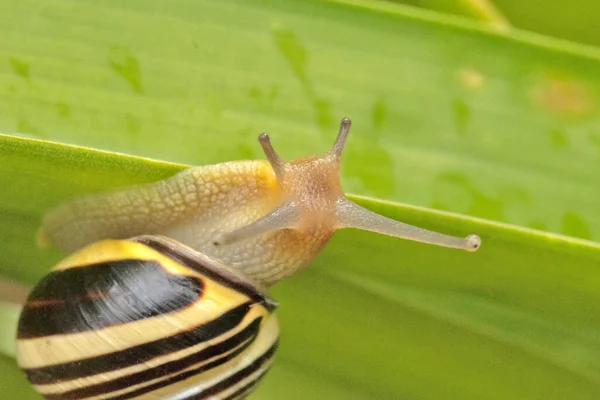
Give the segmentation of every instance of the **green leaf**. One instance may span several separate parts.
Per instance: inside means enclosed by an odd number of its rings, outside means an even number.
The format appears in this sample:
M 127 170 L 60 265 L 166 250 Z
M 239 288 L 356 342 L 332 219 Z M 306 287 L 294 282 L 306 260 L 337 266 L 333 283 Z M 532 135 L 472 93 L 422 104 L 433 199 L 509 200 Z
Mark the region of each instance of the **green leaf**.
M 495 4 L 495 0 L 390 0 L 398 3 L 421 7 L 439 12 L 452 14 L 469 17 L 484 22 L 490 26 L 500 30 L 506 30 L 510 27 L 510 23 Z
M 0 355 L 0 371 L 2 374 L 2 378 L 0 382 L 0 390 L 2 390 L 2 394 L 6 399 L 39 400 L 41 397 L 35 393 L 22 374 L 14 367 L 14 361 L 4 356 Z
M 494 0 L 498 8 L 502 10 L 508 20 L 516 27 L 548 35 L 597 46 L 600 45 L 600 38 L 597 32 L 597 18 L 600 13 L 600 3 L 594 0 L 579 0 L 568 3 L 558 0 L 549 0 L 539 3 L 530 1 L 510 0 Z
M 16 329 L 19 315 L 21 308 L 19 305 L 12 303 L 4 302 L 6 303 L 0 303 L 0 318 L 3 322 L 4 327 L 0 332 L 0 353 L 6 356 L 13 357 L 15 356 L 15 336 L 17 331 Z
M 480 251 L 472 254 L 348 230 L 339 232 L 309 270 L 275 287 L 283 341 L 274 367 L 254 399 L 531 399 L 597 399 L 600 395 L 600 269 L 600 247 L 595 243 L 522 228 L 533 227 L 590 239 L 600 239 L 599 180 L 600 128 L 598 112 L 600 52 L 516 31 L 503 35 L 436 14 L 382 2 L 349 1 L 345 2 L 266 0 L 82 2 L 58 0 L 41 4 L 28 0 L 5 0 L 0 8 L 0 130 L 32 138 L 47 139 L 132 154 L 118 154 L 0 134 L 0 275 L 33 285 L 63 255 L 35 248 L 35 234 L 42 212 L 68 198 L 117 186 L 154 181 L 171 175 L 186 165 L 263 157 L 255 136 L 269 130 L 279 152 L 287 159 L 326 150 L 333 139 L 339 118 L 348 115 L 355 121 L 342 167 L 346 191 L 487 218 L 483 220 L 363 197 L 355 197 L 362 205 L 396 219 L 452 234 L 480 233 L 484 242 Z M 38 399 L 10 359 L 1 358 L 0 393 L 9 398 Z M 0 341 L 4 354 L 10 354 L 17 313 L 13 304 L 0 306 Z
M 0 130 L 187 164 L 206 164 L 262 156 L 253 139 L 263 130 L 272 133 L 275 143 L 290 159 L 327 148 L 341 116 L 353 117 L 354 126 L 343 177 L 344 188 L 351 192 L 596 240 L 600 238 L 599 180 L 600 134 L 598 113 L 600 52 L 516 31 L 506 35 L 481 30 L 481 26 L 386 2 L 356 0 L 345 2 L 274 0 L 173 1 L 83 2 L 56 0 L 40 5 L 32 0 L 5 0 L 0 20 Z
M 543 2 L 514 0 L 387 0 L 395 2 L 451 14 L 467 17 L 481 21 L 489 26 L 502 31 L 506 31 L 512 27 L 572 41 L 596 46 L 600 45 L 600 38 L 597 33 L 597 17 L 600 13 L 600 3 L 594 0 L 578 0 L 571 2 L 566 6 L 565 2 L 560 0 L 547 0 Z
M 474 231 L 482 236 L 484 246 L 476 253 L 435 247 L 352 230 L 340 231 L 309 270 L 274 287 L 273 296 L 282 303 L 278 312 L 282 331 L 282 345 L 275 368 L 255 397 L 259 399 L 294 398 L 412 398 L 435 399 L 449 398 L 524 399 L 538 398 L 551 399 L 591 399 L 600 394 L 600 318 L 596 311 L 600 298 L 600 247 L 596 244 L 430 210 L 354 196 L 360 204 L 392 218 L 450 234 L 463 235 Z M 2 175 L 1 186 L 21 188 L 2 197 L 1 210 L 22 209 L 21 213 L 5 213 L 0 250 L 12 257 L 0 263 L 0 274 L 33 284 L 59 258 L 59 254 L 34 248 L 35 227 L 41 213 L 55 202 L 74 194 L 158 179 L 178 171 L 182 166 L 41 141 L 0 136 L 1 164 L 26 166 L 23 173 Z M 5 324 L 4 328 L 14 333 L 14 324 Z

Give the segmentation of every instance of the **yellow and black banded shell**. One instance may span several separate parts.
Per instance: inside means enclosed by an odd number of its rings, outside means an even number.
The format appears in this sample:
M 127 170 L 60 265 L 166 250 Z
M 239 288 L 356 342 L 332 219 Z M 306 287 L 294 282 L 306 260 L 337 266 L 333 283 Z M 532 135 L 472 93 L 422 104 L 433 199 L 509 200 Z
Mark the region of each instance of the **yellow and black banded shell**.
M 56 266 L 33 290 L 24 307 L 18 326 L 17 353 L 18 363 L 34 386 L 46 400 L 87 399 L 244 399 L 251 392 L 270 367 L 278 342 L 278 324 L 273 312 L 276 305 L 260 288 L 224 265 L 172 240 L 154 236 L 142 236 L 128 240 L 109 240 L 98 242 L 75 253 Z

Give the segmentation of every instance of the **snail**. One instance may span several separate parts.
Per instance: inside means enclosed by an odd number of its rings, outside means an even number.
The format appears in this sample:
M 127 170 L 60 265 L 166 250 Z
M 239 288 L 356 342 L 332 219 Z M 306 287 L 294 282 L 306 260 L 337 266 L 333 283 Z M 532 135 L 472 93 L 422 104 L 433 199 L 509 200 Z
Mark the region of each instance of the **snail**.
M 162 181 L 84 196 L 58 206 L 46 214 L 37 237 L 40 245 L 52 245 L 72 254 L 59 263 L 31 292 L 20 317 L 17 338 L 17 361 L 32 384 L 48 400 L 87 399 L 243 399 L 252 392 L 271 365 L 280 338 L 275 314 L 277 303 L 267 295 L 270 286 L 299 272 L 309 264 L 339 228 L 354 228 L 451 248 L 476 251 L 482 243 L 477 235 L 453 237 L 408 225 L 369 211 L 346 198 L 339 179 L 341 155 L 352 123 L 344 118 L 333 146 L 324 154 L 305 157 L 285 163 L 275 151 L 267 134 L 258 136 L 267 160 L 239 161 L 188 168 Z

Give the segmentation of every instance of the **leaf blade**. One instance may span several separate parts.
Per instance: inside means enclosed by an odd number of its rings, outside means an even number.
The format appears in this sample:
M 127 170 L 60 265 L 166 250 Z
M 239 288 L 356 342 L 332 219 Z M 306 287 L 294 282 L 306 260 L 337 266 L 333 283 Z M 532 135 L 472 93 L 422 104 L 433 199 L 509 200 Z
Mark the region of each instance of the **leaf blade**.
M 600 237 L 600 215 L 594 202 L 600 190 L 596 177 L 599 171 L 600 138 L 597 102 L 600 92 L 596 71 L 600 62 L 599 50 L 518 31 L 503 35 L 463 21 L 389 3 L 356 1 L 336 2 L 191 2 L 180 0 L 168 7 L 159 3 L 129 2 L 125 5 L 107 1 L 92 4 L 61 0 L 40 8 L 19 1 L 3 18 L 8 34 L 0 36 L 5 63 L 0 63 L 0 99 L 8 111 L 0 117 L 0 128 L 6 131 L 20 130 L 57 140 L 185 163 L 204 164 L 262 156 L 252 137 L 264 130 L 272 132 L 279 148 L 290 158 L 315 152 L 329 145 L 339 117 L 352 115 L 355 129 L 347 151 L 350 161 L 343 171 L 343 182 L 348 191 L 591 239 Z M 146 40 L 153 26 L 162 26 L 166 37 L 151 43 Z M 67 18 L 83 33 L 75 39 L 62 29 Z M 95 15 L 103 15 L 103 24 L 96 24 Z M 38 12 L 19 12 L 27 5 Z M 172 145 L 164 146 L 166 136 Z

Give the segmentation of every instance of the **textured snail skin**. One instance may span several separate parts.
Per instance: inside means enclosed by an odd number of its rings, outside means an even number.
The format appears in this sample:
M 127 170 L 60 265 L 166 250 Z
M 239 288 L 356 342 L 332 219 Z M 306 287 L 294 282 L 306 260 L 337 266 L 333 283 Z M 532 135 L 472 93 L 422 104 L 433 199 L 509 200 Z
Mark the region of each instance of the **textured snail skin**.
M 42 236 L 47 241 L 67 252 L 71 252 L 91 243 L 108 238 L 121 239 L 144 234 L 157 234 L 170 237 L 243 272 L 247 275 L 266 283 L 272 283 L 281 279 L 285 271 L 286 276 L 293 273 L 316 255 L 335 231 L 331 228 L 323 229 L 319 227 L 306 232 L 291 230 L 276 231 L 225 246 L 214 246 L 213 241 L 220 232 L 232 230 L 247 225 L 268 213 L 281 202 L 282 194 L 272 169 L 267 161 L 256 160 L 221 163 L 216 165 L 191 167 L 163 181 L 120 189 L 106 193 L 84 196 L 62 205 L 48 213 L 44 219 Z
M 276 303 L 265 295 L 257 285 L 230 268 L 177 242 L 166 238 L 145 236 L 127 240 L 109 240 L 97 242 L 75 253 L 56 266 L 32 291 L 23 309 L 19 323 L 17 341 L 17 361 L 34 387 L 48 400 L 87 399 L 243 399 L 251 392 L 270 367 L 278 342 L 278 323 L 273 313 Z

